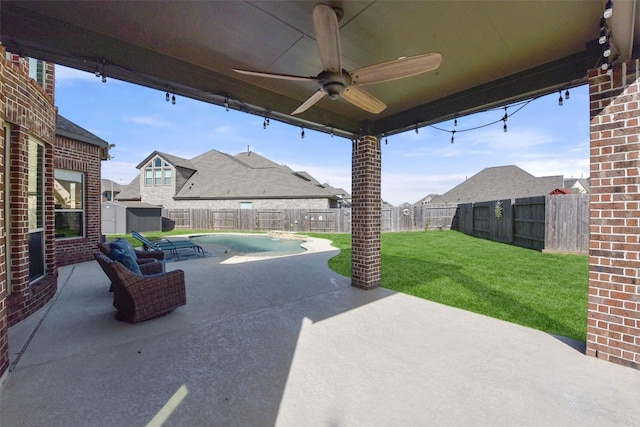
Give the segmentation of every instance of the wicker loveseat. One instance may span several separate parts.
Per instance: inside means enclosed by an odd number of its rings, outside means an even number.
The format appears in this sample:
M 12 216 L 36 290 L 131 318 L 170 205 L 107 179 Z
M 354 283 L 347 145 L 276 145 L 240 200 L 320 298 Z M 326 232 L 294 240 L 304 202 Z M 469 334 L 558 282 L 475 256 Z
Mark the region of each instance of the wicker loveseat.
M 184 276 L 184 272 L 179 270 L 147 276 L 135 274 L 122 264 L 112 260 L 100 252 L 95 252 L 94 257 L 112 282 L 114 294 L 113 306 L 118 310 L 116 316 L 118 320 L 136 323 L 166 314 L 181 306 L 186 304 L 186 294 Z

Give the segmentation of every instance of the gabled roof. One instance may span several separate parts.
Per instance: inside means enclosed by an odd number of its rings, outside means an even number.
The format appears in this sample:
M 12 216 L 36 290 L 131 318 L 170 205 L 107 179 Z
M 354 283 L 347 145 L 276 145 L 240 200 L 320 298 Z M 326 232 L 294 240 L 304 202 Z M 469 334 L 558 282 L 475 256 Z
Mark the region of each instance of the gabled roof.
M 151 159 L 157 155 L 173 166 L 176 167 L 180 167 L 188 169 L 195 170 L 195 169 L 189 160 L 176 156 L 158 151 L 154 151 L 135 167 L 140 169 L 146 165 Z
M 569 179 L 565 179 L 564 182 L 564 187 L 567 188 L 573 188 L 578 182 L 589 194 L 590 190 L 590 183 L 589 179 L 585 178 L 581 178 L 575 179 L 576 178 L 571 178 Z
M 335 198 L 335 194 L 331 191 L 295 176 L 288 167 L 280 165 L 254 153 L 243 153 L 233 156 L 215 150 L 211 150 L 190 160 L 196 171 L 175 195 L 175 199 L 230 199 L 253 198 Z
M 115 196 L 116 201 L 120 202 L 121 201 L 129 200 L 138 201 L 141 199 L 140 192 L 140 176 L 139 174 L 127 185 L 121 186 L 121 192 Z
M 109 143 L 85 129 L 72 122 L 59 114 L 58 113 L 56 120 L 56 135 L 83 142 L 105 148 L 109 146 Z
M 457 186 L 442 195 L 433 197 L 431 203 L 470 203 L 475 202 L 538 196 L 545 195 L 557 188 L 563 188 L 563 179 L 562 175 L 538 178 L 514 165 L 486 168 Z

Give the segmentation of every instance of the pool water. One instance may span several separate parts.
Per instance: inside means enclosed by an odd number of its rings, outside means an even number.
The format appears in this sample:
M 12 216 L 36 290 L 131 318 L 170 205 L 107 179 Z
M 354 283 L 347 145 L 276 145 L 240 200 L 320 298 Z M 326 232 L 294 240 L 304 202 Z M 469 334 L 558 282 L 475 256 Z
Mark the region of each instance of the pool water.
M 275 237 L 266 235 L 238 234 L 210 234 L 194 236 L 189 238 L 197 244 L 213 244 L 226 247 L 231 254 L 275 256 L 282 255 L 290 255 L 304 252 L 307 250 L 300 245 L 305 241 L 301 239 L 282 239 Z

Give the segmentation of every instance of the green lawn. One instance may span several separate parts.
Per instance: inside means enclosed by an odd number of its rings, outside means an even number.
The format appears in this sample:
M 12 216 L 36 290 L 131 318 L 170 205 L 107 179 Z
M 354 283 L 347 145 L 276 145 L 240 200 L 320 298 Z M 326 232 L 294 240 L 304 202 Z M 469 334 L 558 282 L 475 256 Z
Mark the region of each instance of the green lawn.
M 584 341 L 586 337 L 588 278 L 588 256 L 581 255 L 549 254 L 472 237 L 455 231 L 382 233 L 381 240 L 382 286 L 386 288 L 552 333 Z M 334 245 L 341 249 L 341 253 L 329 261 L 329 265 L 335 272 L 351 277 L 351 236 L 347 234 L 314 234 L 314 236 L 332 240 Z

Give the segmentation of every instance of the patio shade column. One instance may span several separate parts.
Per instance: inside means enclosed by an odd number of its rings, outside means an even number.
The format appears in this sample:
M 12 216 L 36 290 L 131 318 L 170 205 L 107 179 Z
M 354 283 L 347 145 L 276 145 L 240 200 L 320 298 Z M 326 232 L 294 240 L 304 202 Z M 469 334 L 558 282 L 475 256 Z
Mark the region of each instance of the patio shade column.
M 605 360 L 640 369 L 640 150 L 640 61 L 633 60 L 615 65 L 611 78 L 598 68 L 589 72 L 590 110 L 590 173 L 591 177 L 588 316 L 587 329 L 587 354 Z
M 378 138 L 371 136 L 363 136 L 353 142 L 352 157 L 352 285 L 365 290 L 380 287 L 380 258 L 381 166 L 381 152 Z

